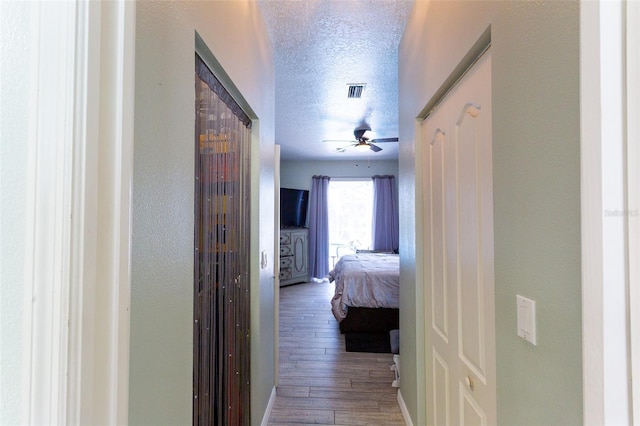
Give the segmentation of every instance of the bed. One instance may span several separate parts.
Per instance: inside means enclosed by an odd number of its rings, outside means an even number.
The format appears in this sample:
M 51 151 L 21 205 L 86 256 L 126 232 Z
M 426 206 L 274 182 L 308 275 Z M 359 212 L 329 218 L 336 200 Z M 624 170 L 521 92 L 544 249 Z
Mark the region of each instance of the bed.
M 335 292 L 331 302 L 333 314 L 339 324 L 341 333 L 386 333 L 399 327 L 399 254 L 368 252 L 357 252 L 359 253 L 342 256 L 333 269 L 329 273 L 329 280 L 335 282 Z

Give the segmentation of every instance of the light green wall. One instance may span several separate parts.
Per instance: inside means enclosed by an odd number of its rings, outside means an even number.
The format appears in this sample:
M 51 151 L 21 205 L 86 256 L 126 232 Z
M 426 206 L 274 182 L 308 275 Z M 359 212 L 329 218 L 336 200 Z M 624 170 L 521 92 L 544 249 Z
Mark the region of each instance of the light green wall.
M 496 266 L 496 320 L 498 376 L 498 419 L 504 424 L 521 423 L 559 425 L 582 424 L 582 361 L 580 196 L 579 31 L 579 10 L 577 2 L 525 3 L 501 11 L 503 26 L 496 29 L 496 51 L 502 54 L 494 56 L 494 178 Z M 532 347 L 515 335 L 516 293 L 536 300 L 538 336 L 538 346 Z M 509 36 L 501 41 L 499 29 Z
M 194 105 L 195 93 L 194 73 L 195 33 L 199 34 L 259 118 L 253 129 L 251 221 L 251 296 L 251 370 L 252 424 L 260 424 L 274 385 L 274 343 L 275 339 L 273 266 L 274 252 L 273 164 L 274 138 L 274 77 L 271 45 L 255 2 L 239 0 L 210 2 L 192 1 L 159 2 L 139 1 L 136 6 L 136 75 L 134 169 L 133 192 L 130 393 L 129 406 L 130 424 L 177 425 L 191 424 L 192 410 L 193 272 Z M 259 270 L 258 253 L 267 250 L 270 268 Z
M 393 175 L 398 177 L 398 162 L 394 160 L 372 161 L 365 160 L 361 161 L 301 161 L 283 160 L 281 163 L 281 187 L 303 189 L 310 189 L 313 175 L 324 175 L 332 177 L 344 177 L 353 178 L 370 177 L 376 175 Z
M 582 423 L 582 378 L 580 253 L 579 4 L 575 1 L 455 1 L 418 1 L 400 46 L 400 198 L 407 199 L 415 194 L 415 205 L 401 205 L 401 287 L 401 328 L 415 333 L 404 332 L 401 347 L 403 371 L 415 371 L 416 375 L 403 375 L 401 393 L 415 425 L 425 424 L 428 415 L 424 408 L 424 337 L 422 276 L 421 175 L 420 157 L 421 147 L 417 141 L 415 119 L 443 82 L 487 27 L 491 27 L 493 128 L 497 390 L 498 424 L 574 425 Z M 537 301 L 538 346 L 532 346 L 516 336 L 515 298 L 518 293 Z

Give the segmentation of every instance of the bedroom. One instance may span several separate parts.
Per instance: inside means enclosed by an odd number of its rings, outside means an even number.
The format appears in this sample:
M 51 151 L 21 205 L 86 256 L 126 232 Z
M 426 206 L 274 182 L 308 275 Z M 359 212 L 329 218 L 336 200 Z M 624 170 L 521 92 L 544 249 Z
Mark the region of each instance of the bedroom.
M 338 291 L 337 280 L 333 282 L 314 280 L 308 273 L 292 280 L 287 278 L 296 262 L 290 260 L 290 240 L 287 236 L 281 250 L 286 250 L 280 273 L 279 377 L 277 394 L 269 421 L 280 423 L 304 423 L 322 418 L 324 422 L 344 422 L 349 423 L 358 419 L 376 423 L 397 424 L 399 412 L 392 390 L 401 383 L 389 368 L 393 363 L 390 330 L 398 328 L 398 316 L 391 313 L 388 322 L 377 322 L 378 326 L 372 329 L 371 312 L 365 312 L 362 330 L 355 326 L 360 303 L 352 304 L 348 309 L 348 319 L 343 319 L 338 308 L 332 309 L 330 302 Z M 367 155 L 361 160 L 334 161 L 282 160 L 280 172 L 280 187 L 311 190 L 313 175 L 330 176 L 329 186 L 344 183 L 344 179 L 370 179 L 375 175 L 397 175 L 397 160 L 375 160 L 375 155 Z M 328 271 L 339 265 L 338 256 L 348 252 L 348 248 L 330 245 Z M 347 214 L 359 216 L 366 215 L 371 224 L 371 210 L 355 210 Z M 281 236 L 296 233 L 289 228 L 281 230 Z M 346 381 L 353 383 L 354 387 L 343 388 Z M 362 411 L 363 403 L 368 407 L 365 415 Z M 397 284 L 398 272 L 396 262 L 395 280 Z M 329 216 L 332 212 L 332 204 L 329 200 Z M 356 402 L 367 395 L 369 400 Z M 377 407 L 387 407 L 384 413 Z M 301 307 L 307 312 L 300 316 Z M 321 279 L 327 273 L 319 273 Z M 345 329 L 350 320 L 352 325 Z M 310 330 L 316 331 L 310 337 Z
M 373 176 L 397 176 L 397 160 L 376 160 L 368 156 L 361 160 L 333 161 L 325 160 L 311 161 L 305 160 L 299 161 L 285 160 L 281 161 L 280 176 L 280 187 L 285 188 L 295 188 L 303 190 L 310 190 L 312 185 L 312 176 L 323 175 L 331 177 L 329 184 L 329 192 L 335 180 L 364 179 L 370 180 Z M 329 240 L 328 253 L 324 250 L 319 249 L 315 251 L 320 256 L 324 255 L 329 259 L 320 266 L 318 261 L 313 261 L 309 258 L 308 264 L 310 269 L 304 280 L 327 277 L 328 272 L 334 268 L 342 255 L 353 252 L 357 249 L 373 249 L 369 236 L 369 242 L 365 245 L 359 242 L 351 247 L 347 247 L 348 239 L 353 241 L 354 237 L 344 237 L 333 242 Z M 367 215 L 365 222 L 371 228 L 372 210 L 358 210 L 344 213 L 354 215 Z M 285 280 L 285 284 L 303 281 L 302 277 L 297 280 Z M 332 223 L 330 219 L 329 224 L 329 233 L 327 237 L 332 234 L 331 229 Z M 398 201 L 396 197 L 394 206 L 396 210 Z M 307 217 L 307 228 L 311 219 Z M 331 211 L 332 207 L 330 203 L 327 210 Z M 394 189 L 397 195 L 397 185 L 394 185 Z M 372 192 L 370 201 L 374 200 Z M 395 249 L 389 248 L 390 253 Z M 338 216 L 333 218 L 339 220 Z M 370 235 L 371 230 L 367 229 Z M 398 183 L 394 179 L 394 184 Z M 332 216 L 330 211 L 328 216 Z

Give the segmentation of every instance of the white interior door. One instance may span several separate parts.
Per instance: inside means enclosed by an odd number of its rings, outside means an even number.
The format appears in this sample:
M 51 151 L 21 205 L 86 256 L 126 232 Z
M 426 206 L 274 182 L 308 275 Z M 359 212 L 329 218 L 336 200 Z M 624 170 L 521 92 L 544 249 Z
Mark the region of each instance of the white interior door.
M 422 137 L 424 157 L 425 267 L 425 290 L 427 414 L 428 423 L 438 425 L 479 425 L 496 424 L 494 270 L 492 172 L 491 96 L 491 56 L 488 50 L 422 123 Z

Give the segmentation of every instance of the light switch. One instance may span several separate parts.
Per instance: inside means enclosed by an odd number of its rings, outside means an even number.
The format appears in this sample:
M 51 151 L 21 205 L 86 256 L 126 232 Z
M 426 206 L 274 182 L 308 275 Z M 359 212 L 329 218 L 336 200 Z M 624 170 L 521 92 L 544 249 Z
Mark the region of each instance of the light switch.
M 535 301 L 519 295 L 517 295 L 517 335 L 534 345 L 536 345 L 536 316 Z

